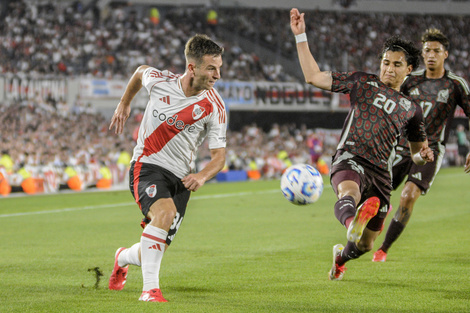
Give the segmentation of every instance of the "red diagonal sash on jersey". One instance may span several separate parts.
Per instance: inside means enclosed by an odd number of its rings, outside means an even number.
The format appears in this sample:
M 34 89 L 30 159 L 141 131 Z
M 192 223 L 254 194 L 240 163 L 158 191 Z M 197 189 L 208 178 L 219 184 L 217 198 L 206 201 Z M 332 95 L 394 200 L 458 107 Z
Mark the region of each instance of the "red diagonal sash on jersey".
M 139 181 L 139 175 L 141 168 L 140 160 L 143 156 L 147 156 L 159 152 L 168 142 L 182 131 L 184 130 L 184 127 L 190 126 L 199 120 L 212 113 L 213 107 L 211 103 L 208 99 L 204 99 L 186 108 L 170 117 L 174 119 L 177 116 L 176 120 L 172 121 L 171 125 L 167 123 L 167 121 L 162 122 L 144 142 L 143 154 L 138 159 L 134 167 L 134 194 L 136 198 L 136 202 L 141 206 L 139 199 L 138 189 Z M 202 114 L 195 119 L 193 117 L 193 113 L 195 105 L 198 105 L 205 110 Z M 176 127 L 177 121 L 182 121 L 185 125 L 179 129 Z
M 178 120 L 184 122 L 184 127 L 188 127 L 212 112 L 212 106 L 209 100 L 206 99 L 194 104 L 173 115 L 172 118 L 177 116 L 177 120 L 170 126 L 166 121 L 161 123 L 154 131 L 150 136 L 146 138 L 144 144 L 143 155 L 139 159 L 143 156 L 148 156 L 155 153 L 159 152 L 170 140 L 181 132 L 185 128 L 178 129 L 176 126 Z M 192 115 L 194 107 L 196 104 L 205 109 L 205 111 L 199 118 L 195 120 Z

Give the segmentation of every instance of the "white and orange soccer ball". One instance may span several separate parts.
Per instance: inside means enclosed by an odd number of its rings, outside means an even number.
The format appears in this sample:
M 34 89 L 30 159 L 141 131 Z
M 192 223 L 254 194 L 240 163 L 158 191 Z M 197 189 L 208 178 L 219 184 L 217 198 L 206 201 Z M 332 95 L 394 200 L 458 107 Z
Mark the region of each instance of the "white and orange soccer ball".
M 316 202 L 320 197 L 323 191 L 323 180 L 321 174 L 313 166 L 306 164 L 297 164 L 286 169 L 281 178 L 281 189 L 284 197 L 292 203 L 298 205 L 304 205 Z

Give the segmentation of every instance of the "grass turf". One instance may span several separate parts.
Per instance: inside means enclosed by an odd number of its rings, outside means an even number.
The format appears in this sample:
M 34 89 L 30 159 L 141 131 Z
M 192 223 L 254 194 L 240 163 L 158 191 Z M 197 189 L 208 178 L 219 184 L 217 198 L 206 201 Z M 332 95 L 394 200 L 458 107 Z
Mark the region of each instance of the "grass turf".
M 113 265 L 115 250 L 121 246 L 130 246 L 139 240 L 142 231 L 139 225 L 141 215 L 128 191 L 96 192 L 18 197 L 0 199 L 0 235 L 1 240 L 0 275 L 0 312 L 144 312 L 152 310 L 163 312 L 452 312 L 470 312 L 469 242 L 469 178 L 460 167 L 441 169 L 429 194 L 419 199 L 408 227 L 390 250 L 386 263 L 371 263 L 372 252 L 346 264 L 348 268 L 342 282 L 329 282 L 326 275 L 331 266 L 331 247 L 337 243 L 346 243 L 346 231 L 336 220 L 333 213 L 334 196 L 327 177 L 325 191 L 318 203 L 303 207 L 291 205 L 282 197 L 278 181 L 208 184 L 192 195 L 183 224 L 171 247 L 165 254 L 160 275 L 161 288 L 169 303 L 144 303 L 137 301 L 143 285 L 140 268 L 130 266 L 127 286 L 121 291 L 108 291 L 107 284 Z M 398 206 L 399 191 L 392 195 L 392 205 Z M 96 266 L 103 272 L 96 289 Z M 376 241 L 374 252 L 383 240 L 385 231 Z

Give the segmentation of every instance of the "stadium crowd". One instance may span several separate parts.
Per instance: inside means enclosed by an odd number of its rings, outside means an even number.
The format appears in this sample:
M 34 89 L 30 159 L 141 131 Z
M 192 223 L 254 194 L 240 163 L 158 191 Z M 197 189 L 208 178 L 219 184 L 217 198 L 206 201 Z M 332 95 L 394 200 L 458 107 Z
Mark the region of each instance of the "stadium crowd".
M 310 49 L 317 53 L 320 67 L 328 70 L 350 71 L 361 70 L 374 73 L 378 70 L 378 58 L 374 44 L 380 42 L 393 35 L 399 35 L 420 44 L 420 34 L 427 28 L 433 27 L 444 30 L 450 40 L 450 50 L 448 62 L 452 71 L 468 79 L 470 71 L 470 61 L 469 57 L 470 45 L 468 34 L 470 30 L 470 16 L 468 12 L 459 16 L 412 14 L 364 13 L 341 11 L 329 12 L 314 10 L 306 10 L 305 14 L 310 16 L 307 27 L 307 36 L 316 40 L 309 40 Z M 296 47 L 291 35 L 288 21 L 281 23 L 275 21 L 282 21 L 286 19 L 285 10 L 280 9 L 264 10 L 249 8 L 238 8 L 236 14 L 232 14 L 233 9 L 223 9 L 221 13 L 225 17 L 223 24 L 230 25 L 241 34 L 261 43 L 274 51 L 280 51 L 284 57 L 291 58 L 296 52 Z
M 121 185 L 125 182 L 131 154 L 142 114 L 138 109 L 134 111 L 123 134 L 118 136 L 108 130 L 109 122 L 99 113 L 93 111 L 78 98 L 76 103 L 69 107 L 66 103 L 54 104 L 38 97 L 33 100 L 0 105 L 0 132 L 2 136 L 2 144 L 0 154 L 0 175 L 6 178 L 13 191 L 38 192 L 38 186 L 26 186 L 25 180 L 40 179 L 43 186 L 40 191 L 51 192 L 61 189 L 73 189 L 80 190 L 90 187 L 108 188 L 112 185 Z M 336 146 L 339 135 L 338 131 L 321 129 L 315 130 L 309 129 L 304 125 L 298 129 L 295 125 L 275 125 L 267 132 L 254 124 L 245 127 L 240 131 L 228 131 L 227 160 L 226 170 L 245 170 L 259 173 L 254 178 L 279 178 L 285 168 L 293 163 L 316 163 L 325 174 L 328 170 L 328 161 Z M 198 157 L 198 166 L 202 166 L 210 159 L 208 146 L 203 146 Z M 97 184 L 105 180 L 109 183 L 102 185 Z
M 299 81 L 288 73 L 278 64 L 268 63 L 279 58 L 292 58 L 295 48 L 285 10 L 275 9 L 218 8 L 217 24 L 208 24 L 206 18 L 207 7 L 159 7 L 158 19 L 150 19 L 148 13 L 154 7 L 123 4 L 99 7 L 97 1 L 79 2 L 11 1 L 5 1 L 0 16 L 0 75 L 26 75 L 30 77 L 90 77 L 127 79 L 139 64 L 146 64 L 180 73 L 184 72 L 183 45 L 190 33 L 206 33 L 223 42 L 225 49 L 222 77 L 227 80 Z M 0 195 L 4 179 L 15 190 L 37 189 L 37 185 L 21 186 L 29 178 L 40 177 L 44 182 L 43 191 L 54 191 L 62 188 L 81 189 L 97 185 L 104 188 L 124 182 L 141 115 L 139 111 L 134 112 L 123 135 L 117 136 L 108 131 L 109 121 L 93 109 L 92 104 L 78 100 L 74 103 L 67 103 L 61 99 L 44 99 L 37 95 L 29 99 L 8 102 L 0 99 L 0 132 L 2 139 L 0 154 Z M 470 71 L 469 42 L 465 37 L 470 31 L 470 16 L 389 15 L 385 14 L 307 11 L 316 18 L 310 20 L 308 36 L 321 39 L 310 42 L 312 50 L 319 51 L 319 60 L 324 68 L 344 70 L 365 69 L 375 73 L 378 64 L 373 43 L 391 35 L 388 29 L 396 29 L 399 34 L 415 36 L 421 32 L 423 25 L 439 27 L 445 30 L 451 40 L 451 51 L 448 63 L 456 73 L 467 78 Z M 305 125 L 274 125 L 267 131 L 254 124 L 247 125 L 240 131 L 227 131 L 227 169 L 258 172 L 262 178 L 278 178 L 285 167 L 292 163 L 315 163 L 325 174 L 339 138 L 339 131 L 309 128 Z M 260 59 L 254 52 L 244 50 L 232 39 L 240 35 L 274 52 L 272 60 Z M 208 148 L 200 149 L 199 166 L 209 159 Z M 457 141 L 451 136 L 450 144 Z M 448 154 L 451 162 L 454 154 Z
M 8 73 L 32 76 L 42 75 L 67 76 L 88 76 L 119 79 L 126 78 L 139 64 L 151 64 L 158 68 L 166 68 L 175 73 L 184 73 L 185 60 L 180 56 L 189 33 L 206 33 L 218 39 L 214 28 L 209 28 L 205 20 L 206 9 L 187 7 L 164 7 L 160 9 L 162 18 L 156 24 L 148 15 L 150 8 L 140 6 L 116 5 L 98 9 L 95 0 L 85 6 L 80 1 L 51 3 L 38 1 L 11 1 L 2 12 L 3 17 L 0 21 L 0 73 Z M 230 40 L 224 39 L 225 50 L 223 71 L 225 79 L 252 80 L 293 80 L 287 76 L 280 67 L 268 62 L 261 63 L 256 54 L 244 51 Z
M 280 58 L 291 58 L 295 53 L 295 48 L 284 9 L 231 8 L 219 7 L 215 25 L 205 20 L 208 8 L 199 6 L 159 6 L 159 19 L 149 18 L 153 6 L 110 2 L 105 7 L 98 7 L 98 1 L 89 1 L 86 5 L 80 1 L 51 3 L 42 1 L 7 1 L 1 13 L 0 28 L 0 73 L 21 73 L 29 75 L 58 75 L 77 76 L 81 75 L 110 78 L 126 78 L 139 64 L 151 64 L 158 68 L 167 68 L 177 73 L 183 72 L 184 64 L 181 51 L 189 33 L 207 33 L 223 43 L 226 50 L 222 71 L 224 80 L 260 80 L 291 81 L 299 78 L 288 74 L 276 60 Z M 317 51 L 322 68 L 334 70 L 362 70 L 376 72 L 378 65 L 374 44 L 393 34 L 402 35 L 417 42 L 424 27 L 436 27 L 444 30 L 450 39 L 451 52 L 447 63 L 456 74 L 468 78 L 470 67 L 469 54 L 470 44 L 466 36 L 470 31 L 470 15 L 459 16 L 375 13 L 357 13 L 351 14 L 346 11 L 331 12 L 311 10 L 305 13 L 316 17 L 309 20 L 308 35 L 319 40 L 309 41 L 312 51 Z M 273 52 L 273 58 L 260 60 L 256 53 L 243 50 L 237 43 L 236 37 L 243 37 Z

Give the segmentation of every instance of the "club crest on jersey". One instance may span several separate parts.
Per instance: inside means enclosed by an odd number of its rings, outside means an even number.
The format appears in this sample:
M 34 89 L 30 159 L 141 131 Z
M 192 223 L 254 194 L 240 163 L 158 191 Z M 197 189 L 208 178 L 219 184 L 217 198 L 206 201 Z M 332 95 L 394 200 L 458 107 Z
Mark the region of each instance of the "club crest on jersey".
M 204 114 L 205 110 L 204 108 L 199 106 L 200 105 L 195 104 L 193 109 L 192 116 L 194 120 L 196 120 L 198 119 Z
M 401 98 L 399 102 L 401 107 L 407 111 L 410 109 L 411 105 L 411 101 L 407 99 L 403 98 Z
M 152 185 L 148 187 L 147 187 L 145 191 L 150 198 L 156 197 L 155 196 L 157 193 L 157 188 L 155 184 Z
M 449 91 L 448 89 L 444 89 L 439 91 L 437 99 L 437 102 L 441 102 L 446 103 L 448 101 L 449 95 Z

